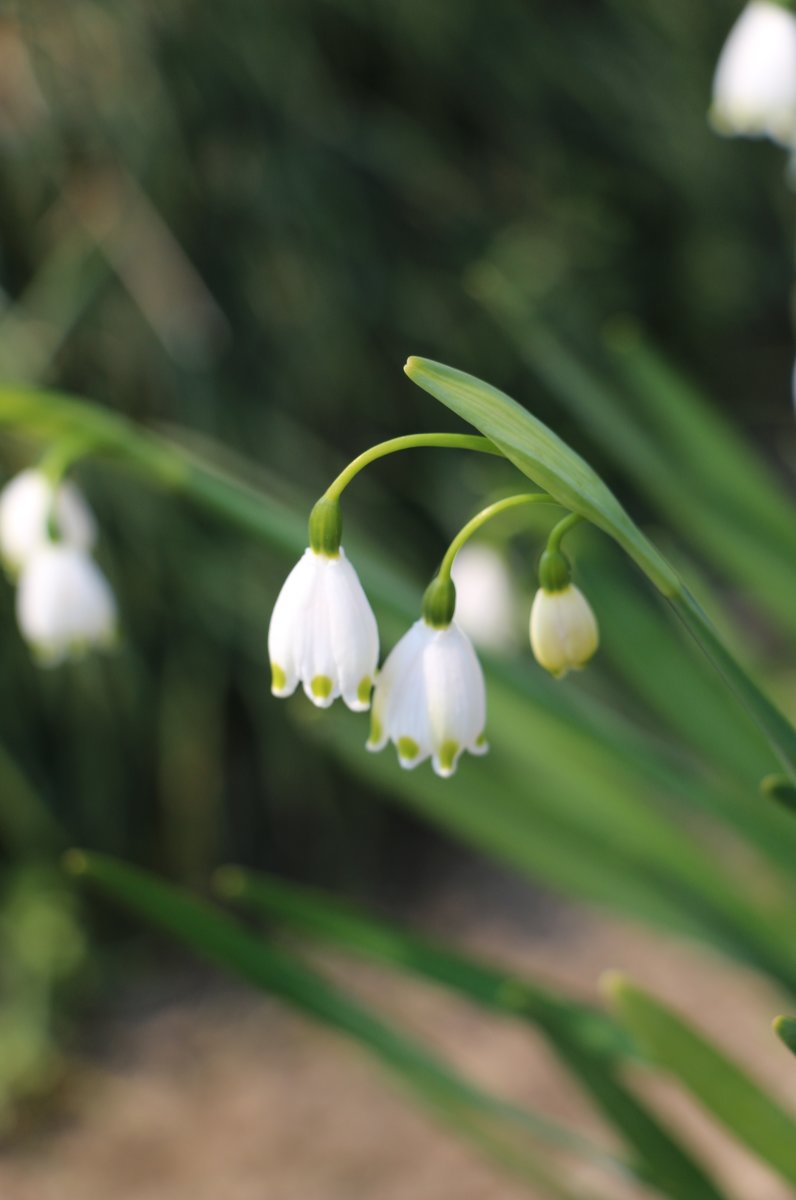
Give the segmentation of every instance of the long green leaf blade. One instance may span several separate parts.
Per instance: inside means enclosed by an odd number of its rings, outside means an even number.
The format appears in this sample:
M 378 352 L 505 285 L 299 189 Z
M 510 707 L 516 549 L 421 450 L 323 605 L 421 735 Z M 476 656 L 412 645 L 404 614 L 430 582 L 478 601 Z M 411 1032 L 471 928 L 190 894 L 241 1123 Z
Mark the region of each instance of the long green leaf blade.
M 391 966 L 414 973 L 452 989 L 484 1007 L 531 1022 L 545 1035 L 558 1056 L 639 1158 L 638 1170 L 649 1182 L 677 1200 L 706 1200 L 720 1194 L 701 1167 L 616 1077 L 614 1062 L 636 1055 L 634 1048 L 602 1013 L 586 1005 L 573 1002 L 525 978 L 512 977 L 484 963 L 360 913 L 331 895 L 292 885 L 274 877 L 249 872 L 237 867 L 224 867 L 215 876 L 219 894 L 245 904 L 271 918 L 275 916 L 304 931 Z
M 616 1011 L 652 1062 L 676 1077 L 708 1111 L 744 1144 L 766 1161 L 791 1183 L 796 1185 L 796 1121 L 734 1062 L 675 1013 L 620 975 L 611 974 L 605 978 L 604 987 Z
M 64 861 L 70 872 L 93 883 L 118 902 L 170 934 L 202 958 L 242 978 L 259 989 L 277 995 L 304 1014 L 354 1039 L 405 1081 L 419 1097 L 449 1116 L 463 1114 L 469 1132 L 474 1118 L 490 1123 L 480 1130 L 484 1139 L 497 1150 L 493 1125 L 525 1132 L 547 1143 L 583 1157 L 612 1170 L 627 1171 L 627 1166 L 574 1132 L 523 1108 L 494 1098 L 461 1078 L 453 1069 L 426 1052 L 424 1048 L 374 1016 L 362 1006 L 283 950 L 262 943 L 208 904 L 137 869 L 103 855 L 71 850 Z M 562 1197 L 566 1194 L 527 1152 L 521 1160 L 553 1196 Z
M 404 369 L 409 378 L 483 433 L 525 474 L 568 508 L 584 516 L 613 537 L 639 565 L 664 594 L 671 595 L 679 591 L 679 582 L 675 572 L 633 522 L 616 498 L 588 463 L 539 420 L 510 397 L 487 383 L 459 370 L 425 358 L 409 357 Z

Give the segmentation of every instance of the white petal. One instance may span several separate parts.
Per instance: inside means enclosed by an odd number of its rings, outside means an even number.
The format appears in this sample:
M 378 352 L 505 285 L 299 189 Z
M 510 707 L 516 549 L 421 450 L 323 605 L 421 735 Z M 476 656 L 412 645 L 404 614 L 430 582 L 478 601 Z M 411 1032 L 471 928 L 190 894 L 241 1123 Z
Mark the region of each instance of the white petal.
M 284 697 L 293 693 L 299 681 L 299 664 L 303 655 L 307 615 L 314 591 L 319 567 L 318 556 L 308 549 L 291 570 L 281 589 L 272 613 L 268 636 L 268 651 L 273 675 L 272 690 L 276 696 Z
M 60 540 L 84 550 L 90 550 L 96 541 L 96 524 L 92 514 L 78 489 L 68 481 L 59 485 L 56 496 L 52 485 L 44 474 L 35 468 L 20 472 L 0 493 L 0 553 L 8 569 L 14 572 L 19 571 L 29 557 L 49 540 L 48 521 L 53 514 Z
M 379 647 L 378 631 L 376 621 L 356 572 L 341 549 L 339 557 L 330 561 L 324 573 L 323 583 L 329 616 L 329 630 L 337 684 L 345 702 L 352 711 L 366 711 L 370 706 L 370 691 L 376 675 Z
M 751 0 L 730 32 L 720 55 L 714 79 L 711 118 L 716 128 L 722 133 L 770 137 L 788 147 L 796 143 L 796 16 L 778 4 L 765 0 Z
M 481 668 L 470 641 L 454 622 L 447 629 L 438 631 L 424 654 L 424 670 L 427 704 L 432 734 L 433 756 L 432 764 L 436 773 L 446 777 L 452 774 L 463 750 L 475 744 L 483 732 L 485 720 L 485 687 Z
M 578 588 L 571 584 L 560 592 L 548 592 L 540 588 L 537 592 L 532 606 L 530 622 L 530 635 L 532 648 L 537 661 L 553 675 L 560 676 L 570 669 L 583 666 L 598 649 L 599 637 L 597 623 L 590 605 Z
M 388 658 L 377 681 L 373 707 L 373 732 L 367 748 L 380 750 L 388 739 L 395 743 L 402 767 L 414 767 L 431 755 L 435 771 L 445 777 L 451 775 L 463 750 L 472 748 L 477 754 L 487 750 L 482 738 L 485 715 L 485 690 L 482 672 L 470 641 L 455 623 L 445 629 L 434 629 L 421 620 L 413 625 Z
M 368 749 L 381 750 L 389 740 L 394 740 L 403 735 L 397 731 L 396 717 L 401 717 L 404 710 L 408 712 L 422 704 L 422 676 L 414 669 L 429 635 L 429 630 L 424 621 L 418 619 L 399 641 L 388 656 L 377 678 L 374 690 L 370 738 L 367 744 Z M 421 698 L 419 703 L 415 703 L 415 688 L 420 688 Z
M 116 606 L 111 588 L 97 565 L 85 552 L 62 543 L 50 543 L 31 556 L 21 574 L 17 596 L 17 616 L 21 632 L 45 662 L 54 663 L 86 646 L 107 644 L 112 641 L 116 626 Z

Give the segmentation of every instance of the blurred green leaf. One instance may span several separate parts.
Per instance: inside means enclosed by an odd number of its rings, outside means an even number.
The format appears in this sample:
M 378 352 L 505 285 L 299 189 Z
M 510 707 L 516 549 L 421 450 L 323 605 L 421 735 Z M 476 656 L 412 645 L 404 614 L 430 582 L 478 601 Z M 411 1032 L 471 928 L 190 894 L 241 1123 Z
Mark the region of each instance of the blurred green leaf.
M 258 940 L 208 904 L 141 871 L 105 856 L 73 850 L 65 856 L 65 866 L 74 876 L 88 880 L 117 901 L 170 934 L 204 959 L 237 975 L 258 988 L 273 993 L 304 1014 L 354 1039 L 400 1076 L 420 1098 L 457 1124 L 468 1133 L 473 1132 L 499 1153 L 502 1146 L 495 1129 L 472 1127 L 473 1117 L 525 1132 L 544 1142 L 610 1168 L 624 1170 L 619 1161 L 570 1130 L 518 1106 L 498 1100 L 465 1081 L 456 1072 L 364 1008 L 286 952 Z M 513 1162 L 555 1197 L 569 1196 L 567 1189 L 558 1186 L 531 1154 L 505 1147 Z
M 783 1043 L 792 1053 L 796 1055 L 796 1018 L 787 1016 L 779 1016 L 774 1021 L 773 1026 L 776 1033 Z
M 319 937 L 380 962 L 412 972 L 458 992 L 481 1006 L 531 1022 L 545 1035 L 558 1056 L 639 1158 L 638 1172 L 653 1185 L 679 1200 L 719 1196 L 718 1190 L 699 1165 L 648 1111 L 642 1101 L 619 1082 L 615 1070 L 616 1061 L 635 1056 L 635 1049 L 597 1009 L 567 999 L 525 977 L 509 976 L 486 964 L 362 914 L 328 894 L 299 887 L 263 874 L 254 875 L 238 867 L 223 867 L 216 873 L 216 890 L 226 898 L 243 903 L 271 918 L 275 917 Z
M 670 1073 L 714 1116 L 742 1142 L 767 1162 L 792 1184 L 796 1184 L 796 1119 L 787 1112 L 739 1067 L 680 1017 L 619 974 L 608 974 L 604 980 L 604 989 L 617 1013 L 653 1063 Z

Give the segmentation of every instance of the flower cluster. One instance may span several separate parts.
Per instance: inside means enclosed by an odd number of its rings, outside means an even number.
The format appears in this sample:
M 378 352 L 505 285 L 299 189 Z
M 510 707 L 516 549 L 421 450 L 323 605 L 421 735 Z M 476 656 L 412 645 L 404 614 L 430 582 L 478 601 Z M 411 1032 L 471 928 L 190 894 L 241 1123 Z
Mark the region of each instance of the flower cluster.
M 437 776 L 451 777 L 464 750 L 477 756 L 486 753 L 486 690 L 482 669 L 470 638 L 454 617 L 457 592 L 445 563 L 424 596 L 422 615 L 392 649 L 380 670 L 377 622 L 356 572 L 340 543 L 340 506 L 325 499 L 317 504 L 310 522 L 310 546 L 285 580 L 273 610 L 268 639 L 273 695 L 286 698 L 301 684 L 311 703 L 326 709 L 338 696 L 356 713 L 372 707 L 368 750 L 379 751 L 392 741 L 401 766 L 410 769 L 429 759 Z M 541 586 L 532 605 L 530 627 L 531 646 L 539 663 L 557 678 L 586 664 L 598 647 L 598 630 L 594 614 L 582 593 L 571 582 L 569 565 L 553 536 L 540 565 Z
M 42 470 L 28 469 L 16 476 L 0 493 L 0 555 L 7 573 L 18 582 L 16 609 L 19 628 L 42 665 L 53 665 L 94 645 L 109 645 L 113 640 L 116 628 L 116 605 L 112 590 L 92 556 L 97 534 L 95 519 L 78 489 L 68 481 L 54 484 Z

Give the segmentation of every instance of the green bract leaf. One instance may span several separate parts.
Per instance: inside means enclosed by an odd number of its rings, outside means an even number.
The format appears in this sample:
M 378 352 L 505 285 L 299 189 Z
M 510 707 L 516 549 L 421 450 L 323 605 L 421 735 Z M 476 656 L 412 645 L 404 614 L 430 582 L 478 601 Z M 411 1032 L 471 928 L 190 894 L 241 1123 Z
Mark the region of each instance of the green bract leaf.
M 796 1184 L 796 1120 L 775 1101 L 736 1064 L 680 1017 L 620 975 L 611 973 L 604 979 L 604 988 L 619 1015 L 652 1061 L 675 1076 L 699 1101 L 741 1141 L 766 1161 L 791 1183 Z
M 468 374 L 432 360 L 410 356 L 404 368 L 409 378 L 483 433 L 526 475 L 567 508 L 587 518 L 614 538 L 639 565 L 663 594 L 672 596 L 680 590 L 678 576 L 634 523 L 613 494 L 589 465 L 539 420 L 503 392 Z

